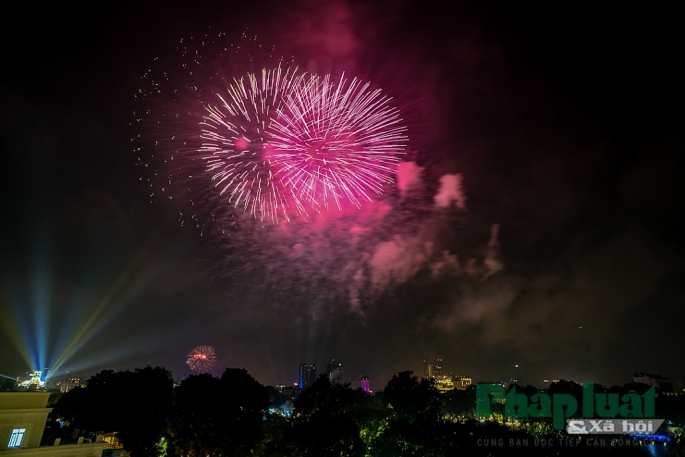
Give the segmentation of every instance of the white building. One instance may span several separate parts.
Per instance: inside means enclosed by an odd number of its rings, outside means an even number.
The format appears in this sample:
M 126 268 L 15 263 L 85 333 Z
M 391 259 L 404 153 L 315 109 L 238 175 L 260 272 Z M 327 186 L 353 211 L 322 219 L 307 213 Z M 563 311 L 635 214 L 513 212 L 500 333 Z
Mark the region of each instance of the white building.
M 105 444 L 101 438 L 95 443 L 60 445 L 58 441 L 50 446 L 39 446 L 48 416 L 52 409 L 46 407 L 50 393 L 44 392 L 0 392 L 0 457 L 101 457 Z

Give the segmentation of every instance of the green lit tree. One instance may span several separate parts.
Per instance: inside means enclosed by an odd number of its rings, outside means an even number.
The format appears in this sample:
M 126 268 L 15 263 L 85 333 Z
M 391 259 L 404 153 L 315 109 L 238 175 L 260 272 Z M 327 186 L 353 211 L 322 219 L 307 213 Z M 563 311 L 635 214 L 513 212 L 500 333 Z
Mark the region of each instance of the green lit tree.
M 366 447 L 360 435 L 360 427 L 359 406 L 368 395 L 364 391 L 350 389 L 349 384 L 339 385 L 332 385 L 326 375 L 321 375 L 310 388 L 306 389 L 295 402 L 295 417 L 292 422 L 291 434 L 293 446 L 298 456 L 347 456 L 352 457 L 364 455 Z
M 431 380 L 425 379 L 418 381 L 417 377 L 412 375 L 412 371 L 405 371 L 393 376 L 382 393 L 382 399 L 390 414 L 386 428 L 378 438 L 375 448 L 375 455 L 392 457 L 399 456 L 413 455 L 426 457 L 448 455 L 451 450 L 446 445 L 445 440 L 450 434 L 451 423 L 447 423 L 442 420 L 442 403 L 439 392 L 435 388 Z

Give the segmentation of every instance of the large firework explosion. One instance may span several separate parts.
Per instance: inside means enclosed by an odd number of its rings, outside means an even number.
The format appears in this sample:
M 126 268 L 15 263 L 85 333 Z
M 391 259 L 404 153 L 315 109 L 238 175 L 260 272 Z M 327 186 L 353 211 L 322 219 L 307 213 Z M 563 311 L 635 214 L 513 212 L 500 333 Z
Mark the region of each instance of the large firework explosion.
M 188 354 L 186 362 L 192 371 L 199 373 L 205 373 L 210 371 L 213 367 L 216 361 L 216 354 L 214 348 L 211 346 L 203 345 L 195 348 Z
M 340 210 L 346 200 L 358 208 L 361 201 L 372 201 L 368 192 L 382 194 L 382 184 L 392 182 L 395 169 L 406 143 L 405 127 L 400 124 L 399 112 L 389 105 L 390 98 L 381 96 L 381 89 L 369 90 L 370 83 L 362 84 L 357 78 L 348 83 L 344 76 L 336 83 L 331 83 L 331 76 L 322 77 L 312 76 L 302 83 L 293 86 L 291 91 L 286 95 L 284 105 L 276 119 L 272 144 L 279 178 L 301 202 L 305 202 L 318 211 L 333 206 Z
M 278 67 L 274 70 L 263 69 L 261 74 L 248 74 L 230 84 L 223 93 L 216 93 L 216 104 L 204 106 L 206 112 L 200 125 L 203 142 L 198 153 L 206 162 L 206 173 L 200 174 L 199 179 L 211 178 L 212 182 L 226 202 L 234 207 L 239 207 L 255 217 L 278 222 L 279 216 L 288 220 L 288 208 L 292 205 L 282 185 L 274 176 L 271 141 L 273 137 L 273 121 L 281 107 L 281 101 L 284 94 L 288 94 L 306 76 L 297 74 L 296 69 Z
M 267 52 L 253 39 L 244 38 L 239 46 L 217 46 L 217 41 L 207 36 L 181 43 L 182 66 L 169 61 L 159 62 L 161 69 L 147 73 L 138 99 L 145 109 L 137 113 L 142 133 L 136 139 L 154 202 L 161 197 L 180 199 L 181 223 L 191 220 L 203 231 L 210 221 L 216 255 L 215 278 L 236 284 L 235 292 L 229 299 L 249 312 L 258 312 L 257 302 L 297 314 L 304 304 L 313 307 L 346 304 L 346 308 L 364 315 L 366 306 L 410 279 L 448 270 L 476 278 L 490 270 L 460 264 L 453 253 L 460 242 L 442 236 L 443 227 L 453 227 L 463 215 L 463 202 L 452 205 L 454 195 L 462 195 L 460 178 L 453 177 L 439 193 L 451 188 L 444 203 L 433 185 L 422 183 L 420 167 L 408 161 L 412 173 L 399 174 L 408 141 L 405 127 L 391 99 L 369 83 L 343 74 L 337 78 L 300 71 L 292 61 Z M 398 187 L 391 185 L 398 172 Z
M 184 196 L 194 205 L 192 219 L 222 218 L 224 213 L 245 212 L 257 220 L 275 223 L 295 217 L 307 219 L 313 214 L 350 205 L 359 208 L 362 201 L 371 201 L 371 194 L 381 194 L 383 185 L 393 181 L 394 171 L 407 141 L 398 110 L 390 106 L 390 99 L 356 79 L 333 82 L 331 77 L 299 72 L 292 62 L 271 55 L 264 66 L 256 64 L 250 53 L 259 49 L 255 40 L 242 40 L 250 45 L 208 49 L 209 36 L 197 47 L 182 42 L 180 47 L 183 63 L 178 71 L 152 70 L 144 75 L 145 86 L 137 94 L 142 109 L 134 113 L 143 130 L 136 138 L 140 164 L 152 169 L 146 178 L 150 183 L 152 200 L 156 201 L 161 195 L 171 198 Z M 248 61 L 240 69 L 240 61 Z

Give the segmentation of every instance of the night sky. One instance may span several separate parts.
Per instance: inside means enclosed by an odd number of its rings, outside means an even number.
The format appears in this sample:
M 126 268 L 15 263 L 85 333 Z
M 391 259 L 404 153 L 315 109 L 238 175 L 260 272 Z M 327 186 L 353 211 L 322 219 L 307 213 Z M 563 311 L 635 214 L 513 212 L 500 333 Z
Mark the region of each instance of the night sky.
M 444 7 L 443 2 L 273 2 L 96 2 L 89 7 L 31 5 L 5 19 L 13 24 L 2 29 L 3 68 L 0 74 L 0 193 L 3 205 L 0 220 L 0 374 L 16 378 L 38 363 L 59 368 L 58 376 L 163 365 L 178 378 L 189 374 L 185 356 L 197 345 L 213 345 L 217 354 L 216 375 L 226 367 L 244 367 L 263 384 L 294 383 L 299 363 L 315 363 L 321 369 L 330 357 L 344 363 L 344 382 L 364 373 L 377 391 L 397 372 L 409 369 L 422 374 L 422 360 L 443 357 L 445 370 L 487 382 L 513 376 L 516 363 L 525 381 L 538 386 L 544 377 L 624 385 L 638 371 L 660 374 L 681 385 L 685 377 L 683 334 L 685 291 L 683 155 L 682 30 L 674 12 L 656 6 L 609 8 L 575 1 L 535 7 L 488 1 Z M 408 129 L 409 142 L 398 177 L 372 205 L 274 227 L 234 214 L 241 222 L 229 237 L 218 233 L 231 216 L 207 222 L 211 207 L 189 208 L 188 198 L 151 198 L 150 175 L 164 166 L 132 139 L 142 132 L 133 115 L 142 103 L 133 99 L 147 70 L 177 72 L 179 40 L 225 32 L 225 43 L 237 43 L 245 32 L 312 72 L 344 73 L 372 82 L 394 100 Z

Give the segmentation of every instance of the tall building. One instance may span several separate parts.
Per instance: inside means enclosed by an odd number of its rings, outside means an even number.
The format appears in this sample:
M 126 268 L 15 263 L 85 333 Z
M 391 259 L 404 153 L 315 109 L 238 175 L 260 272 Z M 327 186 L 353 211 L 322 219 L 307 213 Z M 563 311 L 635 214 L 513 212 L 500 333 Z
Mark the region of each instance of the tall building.
M 435 378 L 439 378 L 444 376 L 444 372 L 443 359 L 441 358 L 437 358 L 435 364 L 427 360 L 423 360 L 424 371 L 424 375 L 423 377 L 428 379 Z
M 441 393 L 447 392 L 455 389 L 456 386 L 452 377 L 444 376 L 440 376 L 442 377 L 435 378 L 435 388 Z
M 332 384 L 339 384 L 342 382 L 343 368 L 342 363 L 334 361 L 336 360 L 332 358 L 326 365 L 325 372 L 329 379 Z
M 362 375 L 360 385 L 361 383 L 361 389 L 365 392 L 369 393 L 371 392 L 370 387 L 370 382 L 367 376 L 363 376 Z
M 443 376 L 443 359 L 439 357 L 434 365 L 433 373 L 434 377 L 439 377 Z
M 422 377 L 429 379 L 434 377 L 434 375 L 433 368 L 434 370 L 433 364 L 426 360 L 424 360 L 423 362 L 424 372 L 424 376 Z
M 316 379 L 316 368 L 315 364 L 304 364 L 300 364 L 299 370 L 298 383 L 298 387 L 301 389 L 305 389 L 309 387 L 313 384 Z
M 509 387 L 511 385 L 516 384 L 520 386 L 524 386 L 525 384 L 525 380 L 521 377 L 519 365 L 517 363 L 515 366 L 515 372 L 514 376 L 507 378 L 503 379 L 503 383 L 505 387 Z

